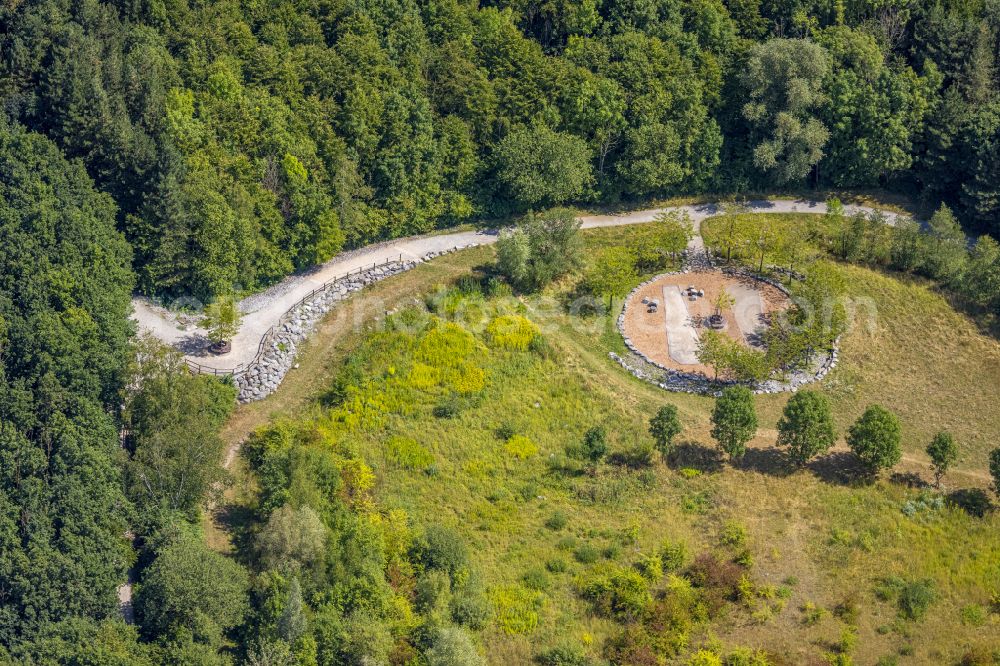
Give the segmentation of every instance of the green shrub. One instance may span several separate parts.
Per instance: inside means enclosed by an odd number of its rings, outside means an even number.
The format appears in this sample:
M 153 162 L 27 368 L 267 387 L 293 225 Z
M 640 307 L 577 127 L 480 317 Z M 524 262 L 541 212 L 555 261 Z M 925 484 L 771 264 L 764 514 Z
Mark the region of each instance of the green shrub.
M 452 587 L 450 606 L 451 617 L 454 622 L 468 627 L 475 630 L 481 630 L 486 626 L 492 615 L 492 608 L 484 588 L 480 577 L 474 573 L 464 573 L 458 576 L 458 581 Z
M 543 591 L 549 587 L 549 580 L 545 570 L 538 568 L 531 568 L 522 577 L 522 581 L 526 588 L 537 591 Z
M 936 596 L 932 582 L 928 580 L 906 580 L 896 577 L 889 577 L 881 581 L 875 588 L 876 597 L 884 601 L 890 601 L 895 597 L 901 618 L 909 620 L 919 620 L 924 614 Z
M 415 540 L 412 549 L 412 558 L 426 569 L 445 571 L 454 580 L 458 572 L 464 570 L 468 563 L 468 554 L 466 546 L 460 535 L 451 528 L 436 524 L 428 526 L 422 535 Z
M 920 619 L 934 600 L 936 596 L 932 582 L 928 580 L 909 581 L 899 593 L 898 602 L 901 614 L 906 618 L 912 620 Z
M 874 593 L 877 599 L 881 601 L 889 601 L 895 599 L 900 589 L 906 582 L 896 576 L 892 576 L 879 580 L 874 589 Z
M 541 487 L 536 481 L 529 480 L 520 486 L 517 492 L 517 496 L 521 498 L 524 501 L 529 501 L 540 497 Z
M 436 418 L 447 419 L 451 419 L 456 417 L 460 414 L 464 407 L 461 400 L 454 396 L 450 396 L 434 407 L 432 413 Z
M 853 626 L 847 626 L 841 632 L 840 640 L 837 645 L 837 649 L 840 654 L 848 654 L 853 651 L 857 644 L 858 638 L 857 628 Z
M 434 463 L 434 456 L 424 447 L 414 439 L 398 436 L 394 436 L 388 441 L 387 446 L 391 460 L 404 469 L 425 470 Z
M 723 525 L 720 535 L 720 542 L 725 546 L 738 550 L 745 548 L 748 540 L 748 536 L 746 528 L 742 525 L 733 521 L 729 521 Z
M 828 611 L 827 610 L 810 601 L 805 603 L 801 609 L 803 615 L 802 619 L 802 623 L 807 626 L 813 626 L 817 624 L 827 615 Z
M 450 607 L 452 620 L 457 623 L 468 627 L 474 630 L 480 630 L 486 627 L 492 616 L 492 608 L 489 600 L 480 588 L 465 588 L 455 593 L 452 597 Z
M 425 615 L 430 615 L 450 601 L 450 578 L 446 572 L 434 570 L 429 570 L 423 575 L 419 577 L 414 587 L 414 603 L 416 610 Z
M 740 579 L 737 585 L 736 590 L 738 600 L 749 608 L 752 608 L 756 599 L 756 595 L 755 588 L 751 579 L 745 573 Z
M 551 558 L 546 561 L 546 569 L 553 573 L 562 573 L 566 571 L 568 567 L 567 561 L 563 558 L 556 557 L 558 558 Z
M 987 617 L 986 608 L 978 604 L 970 604 L 962 608 L 960 612 L 962 623 L 974 627 L 981 627 L 986 623 Z
M 593 602 L 596 612 L 609 617 L 616 617 L 623 620 L 638 619 L 653 601 L 646 581 L 635 569 L 615 567 L 595 576 L 584 583 L 582 591 L 584 597 Z
M 549 529 L 556 531 L 562 530 L 568 524 L 568 519 L 565 513 L 557 510 L 545 520 L 545 526 Z
M 606 432 L 602 426 L 596 426 L 589 429 L 584 436 L 581 451 L 583 457 L 593 463 L 599 462 L 605 455 L 607 451 Z
M 514 437 L 517 433 L 513 425 L 506 421 L 504 421 L 498 426 L 494 432 L 495 436 L 500 440 L 505 442 Z
M 477 651 L 468 631 L 460 627 L 448 627 L 439 629 L 425 655 L 427 666 L 485 666 L 486 662 Z
M 574 556 L 576 560 L 583 564 L 591 564 L 597 561 L 600 556 L 600 552 L 594 545 L 587 543 L 583 543 L 574 550 Z
M 664 572 L 663 568 L 663 564 L 658 554 L 642 555 L 636 563 L 637 570 L 647 579 L 653 582 L 657 581 L 662 577 Z
M 685 547 L 683 543 L 677 542 L 664 541 L 659 550 L 659 554 L 663 567 L 664 571 L 671 572 L 679 570 L 685 566 L 687 556 Z
M 617 536 L 620 543 L 625 546 L 630 546 L 638 543 L 640 532 L 640 526 L 638 522 L 634 521 L 622 528 L 619 532 Z
M 536 656 L 536 662 L 541 666 L 590 666 L 593 662 L 580 648 L 573 646 L 556 646 L 545 651 Z

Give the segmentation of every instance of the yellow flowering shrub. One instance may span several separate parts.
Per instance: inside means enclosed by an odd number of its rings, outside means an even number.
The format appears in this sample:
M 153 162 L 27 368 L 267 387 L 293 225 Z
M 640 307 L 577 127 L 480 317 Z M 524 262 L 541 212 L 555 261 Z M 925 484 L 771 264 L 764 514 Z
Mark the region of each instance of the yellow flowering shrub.
M 527 350 L 535 338 L 540 334 L 537 326 L 526 318 L 520 315 L 501 315 L 493 319 L 486 328 L 486 336 L 490 345 L 495 348 L 508 350 L 523 351 Z
M 522 460 L 537 455 L 538 451 L 537 445 L 527 437 L 522 435 L 514 435 L 508 439 L 505 448 L 508 453 L 515 458 Z

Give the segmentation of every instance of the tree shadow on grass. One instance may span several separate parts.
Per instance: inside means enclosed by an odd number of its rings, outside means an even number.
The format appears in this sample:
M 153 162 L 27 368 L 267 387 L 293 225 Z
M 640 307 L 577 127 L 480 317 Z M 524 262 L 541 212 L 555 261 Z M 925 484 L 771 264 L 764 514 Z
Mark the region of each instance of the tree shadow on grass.
M 669 459 L 668 464 L 674 470 L 687 468 L 696 469 L 704 473 L 718 472 L 722 469 L 724 461 L 722 453 L 717 449 L 692 441 L 683 441 L 678 444 Z
M 838 451 L 815 459 L 809 462 L 806 467 L 822 480 L 834 484 L 848 486 L 861 486 L 870 484 L 874 479 L 854 453 Z
M 974 517 L 981 518 L 994 507 L 987 493 L 980 488 L 965 488 L 955 490 L 947 495 L 947 500 Z
M 234 551 L 240 560 L 245 560 L 254 552 L 254 542 L 251 528 L 255 519 L 254 511 L 245 505 L 237 504 L 224 504 L 214 508 L 214 517 L 219 527 L 230 535 Z M 249 564 L 246 560 L 244 564 Z
M 739 466 L 745 470 L 781 477 L 785 477 L 795 471 L 794 467 L 789 464 L 786 455 L 778 447 L 769 447 L 765 448 L 748 448 Z
M 903 485 L 915 489 L 923 489 L 927 488 L 931 485 L 918 474 L 914 472 L 893 472 L 890 477 L 890 481 L 898 485 Z

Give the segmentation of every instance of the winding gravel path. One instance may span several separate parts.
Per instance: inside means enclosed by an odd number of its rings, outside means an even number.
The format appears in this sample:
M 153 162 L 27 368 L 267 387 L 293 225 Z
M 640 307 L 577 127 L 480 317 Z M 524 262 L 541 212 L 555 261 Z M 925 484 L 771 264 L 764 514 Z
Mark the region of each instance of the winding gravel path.
M 241 329 L 232 342 L 232 351 L 222 356 L 210 356 L 199 350 L 204 344 L 204 331 L 191 324 L 185 326 L 176 314 L 143 298 L 133 298 L 134 318 L 140 333 L 147 333 L 186 352 L 188 359 L 210 368 L 226 370 L 245 364 L 253 359 L 263 336 L 288 309 L 316 288 L 336 277 L 363 267 L 393 259 L 420 261 L 423 256 L 472 245 L 491 244 L 498 238 L 496 229 L 433 234 L 392 240 L 342 254 L 308 272 L 290 276 L 265 291 L 248 297 L 238 304 L 244 315 Z M 695 223 L 721 213 L 716 204 L 701 204 L 642 210 L 620 214 L 581 216 L 583 229 L 620 226 L 650 222 L 660 213 L 668 211 L 686 211 Z M 749 202 L 748 207 L 753 213 L 826 213 L 826 204 L 818 201 L 774 199 Z M 875 212 L 873 207 L 844 205 L 845 214 Z M 899 216 L 895 213 L 884 211 L 892 224 Z

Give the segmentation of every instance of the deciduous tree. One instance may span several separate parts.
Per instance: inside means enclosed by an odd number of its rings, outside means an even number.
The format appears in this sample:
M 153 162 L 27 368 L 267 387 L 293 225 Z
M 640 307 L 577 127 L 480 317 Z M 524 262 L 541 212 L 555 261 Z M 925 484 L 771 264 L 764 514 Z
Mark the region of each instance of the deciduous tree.
M 941 480 L 958 457 L 958 447 L 952 435 L 946 432 L 939 432 L 934 437 L 928 446 L 926 451 L 931 460 L 933 471 L 934 469 L 935 486 L 941 488 Z
M 636 269 L 633 254 L 624 248 L 613 248 L 603 251 L 594 266 L 589 271 L 586 280 L 591 290 L 596 294 L 608 297 L 608 309 L 612 308 L 615 298 L 624 297 L 638 280 L 638 273 Z
M 790 460 L 800 467 L 817 455 L 825 452 L 833 446 L 836 438 L 829 402 L 823 394 L 813 391 L 799 391 L 790 398 L 784 409 L 782 417 L 778 422 L 778 446 L 787 447 Z
M 746 445 L 756 434 L 758 421 L 752 393 L 748 388 L 740 386 L 726 388 L 716 400 L 711 419 L 713 426 L 710 433 L 731 460 L 735 461 L 741 459 L 746 451 Z
M 897 464 L 902 456 L 900 445 L 901 429 L 898 418 L 890 411 L 878 405 L 870 405 L 864 413 L 849 429 L 847 440 L 848 445 L 859 459 L 868 473 L 874 475 Z
M 578 232 L 580 225 L 573 212 L 567 209 L 555 209 L 542 213 L 533 213 L 526 216 L 516 228 L 502 233 L 497 245 L 497 269 L 519 289 L 532 290 L 541 288 L 579 265 L 581 259 Z
M 205 544 L 201 534 L 187 526 L 170 528 L 159 537 L 153 562 L 144 573 L 136 593 L 136 612 L 143 628 L 153 636 L 183 630 L 190 632 L 197 641 L 212 646 L 218 645 L 223 632 L 239 624 L 248 610 L 248 578 L 245 570 L 233 560 L 211 550 Z
M 656 414 L 649 421 L 649 431 L 655 442 L 658 449 L 665 459 L 669 459 L 674 450 L 674 439 L 682 432 L 683 428 L 679 420 L 676 406 L 672 404 L 667 404 L 660 407 Z
M 824 99 L 822 84 L 830 68 L 829 56 L 820 45 L 802 39 L 774 39 L 753 46 L 740 78 L 743 92 L 748 100 L 743 106 L 742 114 L 754 132 L 753 164 L 777 185 L 802 181 L 823 156 L 823 148 L 829 139 L 829 131 L 817 115 Z
M 1000 448 L 996 448 L 990 453 L 989 462 L 989 470 L 993 480 L 994 489 L 998 496 L 1000 496 Z
M 583 197 L 587 189 L 593 182 L 590 150 L 584 141 L 576 136 L 555 131 L 543 124 L 536 124 L 531 126 L 514 128 L 498 145 L 496 154 L 498 183 L 504 194 L 509 193 L 521 210 L 534 207 L 553 206 Z
M 192 375 L 179 354 L 150 339 L 138 343 L 135 351 L 136 359 L 131 372 L 133 390 L 127 393 L 123 417 L 127 427 L 126 447 L 131 455 L 125 467 L 128 491 L 145 523 L 153 528 L 169 516 L 179 513 L 193 518 L 201 505 L 224 477 L 223 460 L 224 445 L 218 433 L 235 404 L 235 387 L 208 375 Z

